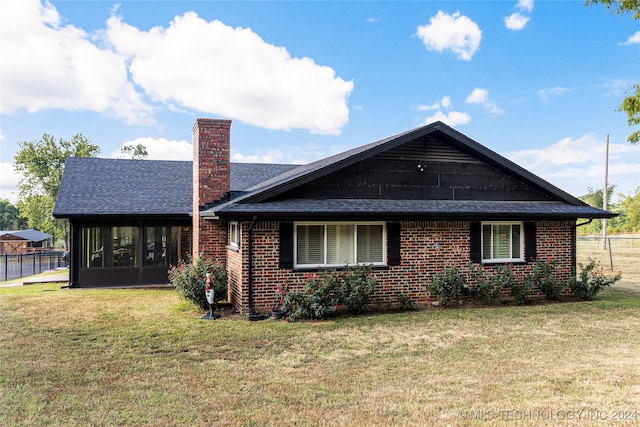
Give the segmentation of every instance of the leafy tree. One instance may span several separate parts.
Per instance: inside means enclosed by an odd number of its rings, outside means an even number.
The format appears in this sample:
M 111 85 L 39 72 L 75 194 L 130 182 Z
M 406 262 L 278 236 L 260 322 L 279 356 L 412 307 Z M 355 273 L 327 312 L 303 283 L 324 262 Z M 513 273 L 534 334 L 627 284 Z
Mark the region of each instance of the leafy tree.
M 588 186 L 587 190 L 587 194 L 579 197 L 579 199 L 594 207 L 602 209 L 604 204 L 603 197 L 603 189 L 594 189 Z M 580 233 L 589 234 L 597 234 L 601 232 L 601 220 L 596 220 L 580 228 Z M 607 210 L 614 212 L 618 212 L 618 208 L 616 204 L 611 202 L 616 185 L 608 185 L 608 196 L 607 200 L 610 201 L 608 204 Z M 612 230 L 616 227 L 616 223 L 619 222 L 619 218 L 617 217 L 607 221 L 607 230 Z
M 123 146 L 120 150 L 121 155 L 125 157 L 129 157 L 132 159 L 138 159 L 136 160 L 144 159 L 148 156 L 148 152 L 146 148 L 143 144 L 139 143 L 135 145 L 129 145 Z
M 604 205 L 603 194 L 603 189 L 594 189 L 588 186 L 587 190 L 587 194 L 579 197 L 579 199 L 587 203 L 591 206 L 602 209 Z M 607 200 L 611 201 L 616 185 L 608 185 L 608 195 Z
M 619 205 L 621 214 L 621 226 L 619 231 L 624 232 L 636 232 L 640 231 L 640 187 L 636 187 L 634 194 L 627 195 L 626 197 L 620 193 L 619 197 L 620 201 Z
M 19 209 L 9 201 L 5 199 L 0 199 L 0 230 L 18 230 L 26 228 L 27 224 L 26 218 L 20 216 Z
M 633 19 L 640 20 L 640 0 L 586 0 L 586 5 L 600 4 L 613 13 L 621 14 L 632 13 Z M 623 101 L 618 110 L 627 113 L 628 124 L 630 127 L 640 125 L 640 84 L 635 84 Z M 630 143 L 635 144 L 640 141 L 640 130 L 636 130 L 627 138 Z
M 15 157 L 14 169 L 23 176 L 19 183 L 19 192 L 21 200 L 17 204 L 22 215 L 28 219 L 29 226 L 53 235 L 58 238 L 63 237 L 68 247 L 68 224 L 67 220 L 53 219 L 52 214 L 67 157 L 96 157 L 100 152 L 100 148 L 90 142 L 87 138 L 80 134 L 76 134 L 69 140 L 57 140 L 52 136 L 44 133 L 40 141 L 27 141 L 19 142 L 19 150 Z
M 48 233 L 56 235 L 59 237 L 64 235 L 64 229 L 60 229 L 60 225 L 64 225 L 63 221 L 53 218 L 52 213 L 55 201 L 44 195 L 29 195 L 20 199 L 17 204 L 20 212 L 26 219 L 28 228 L 36 229 Z

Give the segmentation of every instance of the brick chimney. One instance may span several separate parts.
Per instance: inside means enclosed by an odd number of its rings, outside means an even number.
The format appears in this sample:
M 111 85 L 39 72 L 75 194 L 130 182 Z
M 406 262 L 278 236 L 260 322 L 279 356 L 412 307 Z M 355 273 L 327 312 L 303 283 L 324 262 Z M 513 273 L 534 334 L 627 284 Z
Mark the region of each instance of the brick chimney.
M 224 262 L 226 257 L 226 228 L 221 220 L 203 220 L 198 213 L 208 204 L 212 204 L 224 198 L 230 190 L 230 136 L 231 120 L 198 118 L 192 128 L 194 157 L 193 162 L 193 256 L 206 255 Z

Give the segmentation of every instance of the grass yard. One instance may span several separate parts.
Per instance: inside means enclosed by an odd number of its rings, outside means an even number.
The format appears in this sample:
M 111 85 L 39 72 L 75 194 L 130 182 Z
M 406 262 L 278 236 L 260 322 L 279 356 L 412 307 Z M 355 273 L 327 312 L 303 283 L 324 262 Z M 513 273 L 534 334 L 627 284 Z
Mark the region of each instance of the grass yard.
M 216 321 L 199 320 L 200 312 L 180 301 L 174 292 L 165 290 L 61 290 L 59 285 L 39 285 L 0 289 L 0 425 L 229 425 L 233 426 L 300 425 L 466 425 L 523 423 L 533 425 L 545 421 L 579 425 L 636 425 L 640 423 L 640 274 L 635 256 L 621 265 L 624 281 L 600 294 L 595 301 L 515 307 L 506 306 L 475 309 L 432 309 L 408 313 L 371 315 L 320 322 L 287 323 L 279 321 L 250 322 L 237 317 Z

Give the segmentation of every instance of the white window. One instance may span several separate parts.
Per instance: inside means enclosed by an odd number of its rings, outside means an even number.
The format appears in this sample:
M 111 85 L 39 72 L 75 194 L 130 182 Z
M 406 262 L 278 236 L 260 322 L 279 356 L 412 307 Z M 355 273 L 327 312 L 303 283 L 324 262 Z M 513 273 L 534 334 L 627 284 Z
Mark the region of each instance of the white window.
M 482 223 L 482 258 L 483 262 L 515 262 L 524 261 L 523 232 L 523 227 L 522 223 L 496 222 L 492 223 Z
M 238 221 L 233 221 L 228 223 L 229 246 L 234 249 L 238 249 L 240 245 L 240 229 Z
M 325 266 L 336 267 L 361 263 L 380 265 L 384 265 L 386 253 L 385 238 L 385 223 L 296 223 L 295 228 L 295 263 L 296 267 Z

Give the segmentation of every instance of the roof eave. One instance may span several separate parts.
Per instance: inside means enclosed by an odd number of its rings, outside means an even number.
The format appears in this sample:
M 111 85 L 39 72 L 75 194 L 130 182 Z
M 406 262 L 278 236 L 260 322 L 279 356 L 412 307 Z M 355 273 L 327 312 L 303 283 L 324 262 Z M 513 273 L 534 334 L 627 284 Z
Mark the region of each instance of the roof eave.
M 336 220 L 345 218 L 352 219 L 362 219 L 386 221 L 407 220 L 478 220 L 487 221 L 512 220 L 525 221 L 548 220 L 567 220 L 612 218 L 618 215 L 610 213 L 604 214 L 583 215 L 555 213 L 532 213 L 528 214 L 518 213 L 483 212 L 472 213 L 464 212 L 394 212 L 390 211 L 368 212 L 361 212 L 351 211 L 347 212 L 309 211 L 294 212 L 252 211 L 236 211 L 230 210 L 217 212 L 215 216 L 211 215 L 208 219 L 250 219 L 254 217 L 282 220 L 297 220 L 332 219 Z

